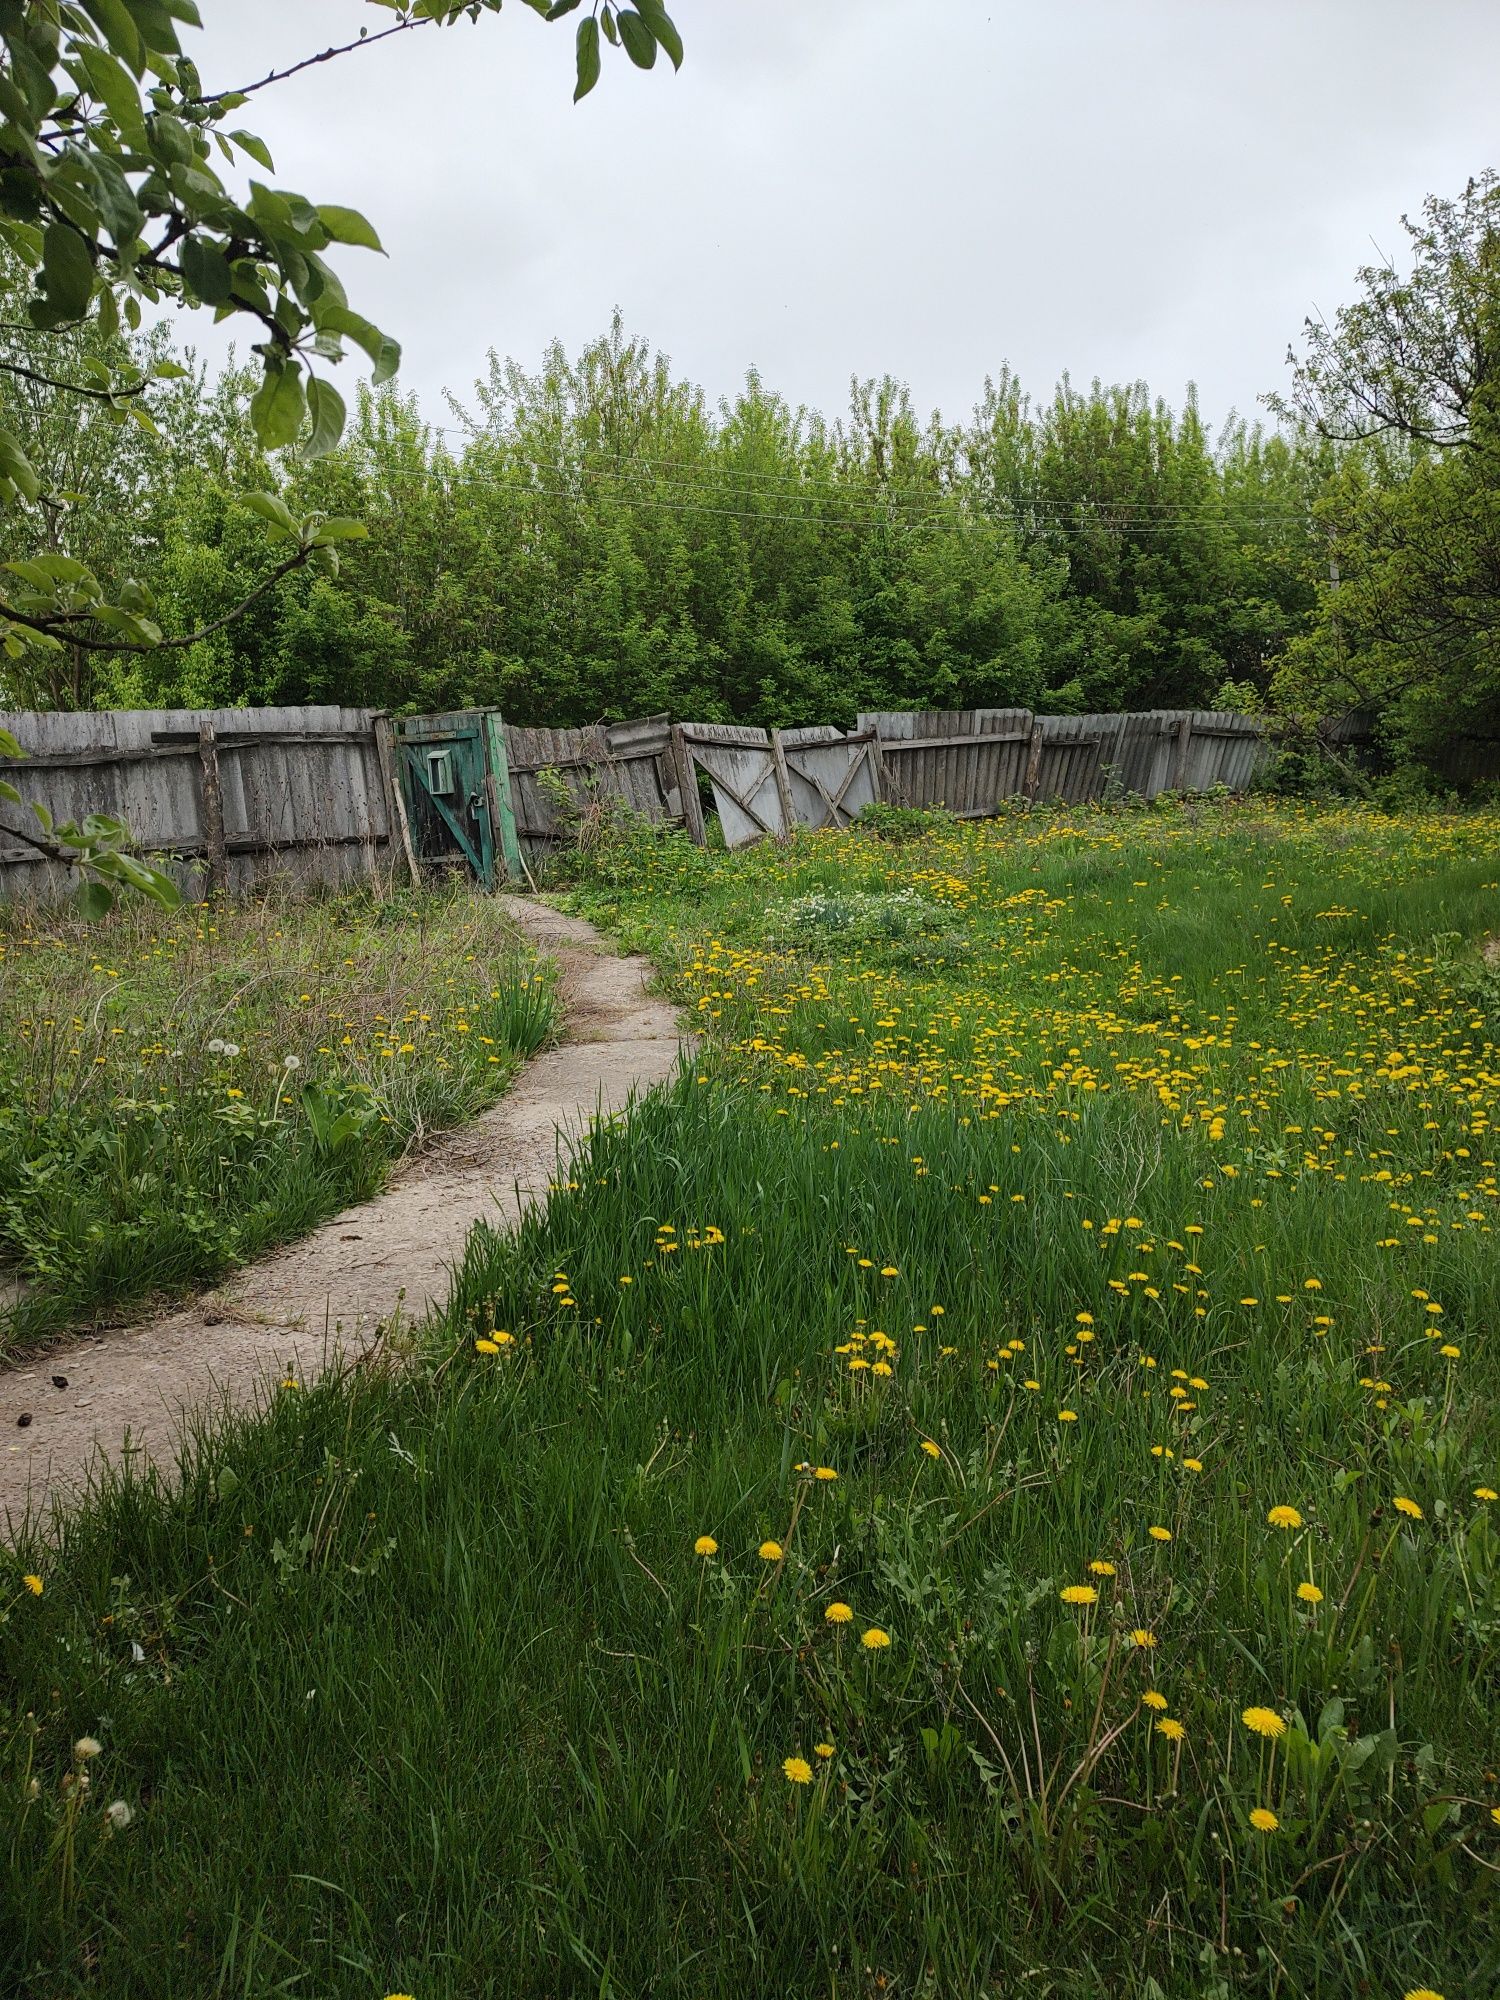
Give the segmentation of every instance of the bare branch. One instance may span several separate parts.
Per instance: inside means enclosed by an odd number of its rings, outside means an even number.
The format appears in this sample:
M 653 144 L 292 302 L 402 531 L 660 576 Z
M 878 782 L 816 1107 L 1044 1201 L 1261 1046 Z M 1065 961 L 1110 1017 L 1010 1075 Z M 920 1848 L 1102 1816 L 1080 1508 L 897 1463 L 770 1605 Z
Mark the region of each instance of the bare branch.
M 20 363 L 0 356 L 0 372 L 11 374 L 71 395 L 114 403 L 119 398 L 140 396 L 149 385 L 145 379 L 133 386 L 114 389 L 96 389 L 55 378 L 29 368 Z
M 71 628 L 74 621 L 87 621 L 94 615 L 86 609 L 57 615 L 50 620 L 21 613 L 0 599 L 0 617 L 12 624 L 93 652 L 142 654 L 184 649 L 219 632 L 238 619 L 256 601 L 285 576 L 306 565 L 315 551 L 309 544 L 275 568 L 233 608 L 217 620 L 189 634 L 159 641 L 155 644 L 93 638 Z
M 280 71 L 274 71 L 258 81 L 234 90 L 223 90 L 184 99 L 189 104 L 212 104 L 230 96 L 248 96 L 264 88 L 359 48 L 369 47 L 410 29 L 429 25 L 428 18 L 403 20 L 372 35 L 364 35 L 344 45 L 331 46 Z

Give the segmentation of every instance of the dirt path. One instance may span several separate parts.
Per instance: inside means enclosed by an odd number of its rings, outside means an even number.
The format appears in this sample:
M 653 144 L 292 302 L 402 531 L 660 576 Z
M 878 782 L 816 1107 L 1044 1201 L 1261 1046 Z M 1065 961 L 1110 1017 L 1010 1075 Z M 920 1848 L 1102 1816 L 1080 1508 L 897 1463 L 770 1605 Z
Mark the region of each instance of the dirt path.
M 184 1410 L 253 1400 L 264 1381 L 291 1374 L 304 1381 L 326 1365 L 332 1351 L 357 1352 L 372 1344 L 397 1307 L 409 1321 L 447 1298 L 450 1270 L 475 1219 L 514 1221 L 525 1206 L 546 1196 L 556 1168 L 558 1141 L 583 1129 L 598 1109 L 610 1111 L 671 1074 L 679 1057 L 679 1026 L 672 1008 L 645 992 L 649 961 L 610 955 L 587 923 L 514 896 L 500 901 L 530 940 L 560 965 L 565 1012 L 563 1045 L 532 1060 L 499 1103 L 470 1125 L 444 1135 L 404 1168 L 377 1199 L 340 1214 L 309 1236 L 249 1267 L 188 1307 L 142 1324 L 35 1353 L 15 1372 L 0 1373 L 0 1529 L 76 1483 L 99 1451 L 171 1458 Z

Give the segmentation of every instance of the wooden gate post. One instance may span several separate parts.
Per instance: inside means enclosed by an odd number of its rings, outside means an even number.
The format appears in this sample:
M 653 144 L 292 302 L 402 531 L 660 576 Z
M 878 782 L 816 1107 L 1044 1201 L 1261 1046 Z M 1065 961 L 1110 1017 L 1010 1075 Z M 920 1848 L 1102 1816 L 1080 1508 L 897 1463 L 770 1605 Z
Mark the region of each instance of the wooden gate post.
M 705 831 L 701 801 L 698 794 L 696 770 L 682 725 L 672 724 L 670 732 L 671 756 L 675 768 L 685 829 L 694 843 L 701 847 L 705 845 Z
M 528 878 L 519 842 L 511 792 L 511 781 L 501 714 L 492 710 L 485 713 L 484 726 L 488 792 L 491 826 L 497 839 L 503 866 L 508 879 L 516 883 Z
M 198 731 L 198 752 L 201 774 L 201 830 L 208 863 L 208 884 L 210 893 L 225 894 L 228 888 L 227 852 L 224 827 L 223 805 L 216 732 L 212 722 L 202 721 Z
M 401 846 L 413 886 L 420 886 L 420 873 L 414 850 L 406 807 L 395 765 L 392 743 L 392 725 L 389 716 L 381 714 L 374 718 L 373 725 L 377 756 L 386 801 L 391 844 Z

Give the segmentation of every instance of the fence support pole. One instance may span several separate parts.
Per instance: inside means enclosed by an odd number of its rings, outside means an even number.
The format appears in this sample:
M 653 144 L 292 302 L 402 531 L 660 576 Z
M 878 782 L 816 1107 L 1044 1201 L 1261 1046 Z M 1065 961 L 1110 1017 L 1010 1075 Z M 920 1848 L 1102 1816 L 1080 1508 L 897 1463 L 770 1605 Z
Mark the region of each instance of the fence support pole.
M 201 830 L 208 863 L 208 882 L 210 893 L 225 894 L 228 888 L 228 875 L 222 792 L 216 733 L 213 723 L 204 720 L 198 729 L 198 752 L 201 775 Z
M 1181 790 L 1186 773 L 1189 745 L 1192 733 L 1192 720 L 1191 713 L 1183 716 L 1177 727 L 1169 780 L 1169 789 L 1176 791 Z
M 420 886 L 420 873 L 414 850 L 406 808 L 395 766 L 392 744 L 392 725 L 389 716 L 377 715 L 373 724 L 377 756 L 385 797 L 392 845 L 400 844 L 413 886 Z
M 1039 786 L 1040 770 L 1043 742 L 1043 735 L 1041 723 L 1034 720 L 1031 732 L 1024 782 L 1025 795 L 1028 801 L 1034 801 Z

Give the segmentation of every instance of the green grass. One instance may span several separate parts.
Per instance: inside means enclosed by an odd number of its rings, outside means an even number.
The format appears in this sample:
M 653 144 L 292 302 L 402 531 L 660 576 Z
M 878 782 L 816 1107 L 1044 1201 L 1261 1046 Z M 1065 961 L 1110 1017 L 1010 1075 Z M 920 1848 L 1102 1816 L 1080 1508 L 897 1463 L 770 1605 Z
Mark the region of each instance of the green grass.
M 0 1349 L 123 1312 L 152 1295 L 206 1282 L 375 1191 L 393 1159 L 433 1130 L 464 1120 L 493 1098 L 550 1030 L 553 998 L 514 929 L 481 900 L 453 894 L 195 907 L 170 918 L 139 902 L 90 927 L 63 914 L 9 913 L 0 932 L 0 1276 L 21 1280 L 20 1302 L 0 1314 Z
M 1500 871 L 1495 817 L 1409 821 L 1255 813 L 1065 819 L 938 834 L 895 850 L 857 836 L 731 858 L 644 846 L 584 898 L 660 952 L 671 983 L 715 1033 L 681 1083 L 598 1134 L 547 1210 L 510 1239 L 476 1230 L 445 1321 L 391 1371 L 276 1395 L 266 1414 L 200 1436 L 178 1495 L 113 1483 L 64 1525 L 55 1550 L 21 1549 L 0 1648 L 0 1984 L 23 1995 L 756 1995 L 1359 1996 L 1489 2000 L 1500 1985 L 1497 1662 L 1500 1622 L 1497 1419 L 1494 1109 L 1500 1068 L 1476 970 Z M 818 886 L 937 899 L 969 957 L 925 960 L 904 923 L 841 924 L 835 949 L 770 950 L 780 910 Z M 1244 1724 L 1247 1707 L 1285 1724 L 1274 1744 Z M 75 1739 L 103 1745 L 76 1789 Z

